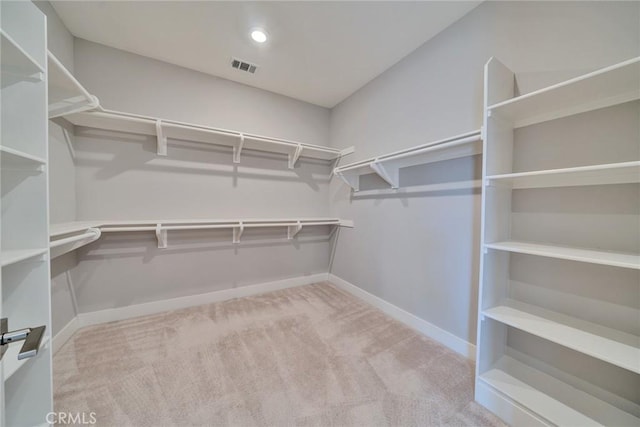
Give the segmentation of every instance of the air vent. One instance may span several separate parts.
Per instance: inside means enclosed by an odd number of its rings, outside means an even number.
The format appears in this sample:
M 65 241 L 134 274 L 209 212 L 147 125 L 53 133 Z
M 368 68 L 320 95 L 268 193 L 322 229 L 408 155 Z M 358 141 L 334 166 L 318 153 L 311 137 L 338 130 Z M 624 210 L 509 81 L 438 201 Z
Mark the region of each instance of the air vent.
M 232 62 L 231 63 L 232 67 L 241 71 L 248 72 L 252 74 L 254 74 L 255 73 L 257 69 L 257 65 L 249 63 L 245 61 L 236 58 L 232 58 Z

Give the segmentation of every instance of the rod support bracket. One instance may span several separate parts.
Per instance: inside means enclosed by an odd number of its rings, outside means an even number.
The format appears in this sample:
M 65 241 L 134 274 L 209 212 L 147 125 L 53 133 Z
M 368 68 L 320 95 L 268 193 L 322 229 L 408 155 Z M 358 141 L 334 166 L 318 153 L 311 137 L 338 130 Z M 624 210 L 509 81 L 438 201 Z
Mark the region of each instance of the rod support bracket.
M 244 144 L 245 138 L 244 133 L 240 133 L 239 136 L 239 141 L 234 145 L 233 150 L 233 163 L 238 164 L 240 163 L 240 158 L 241 154 Z
M 158 248 L 167 248 L 168 236 L 167 231 L 166 229 L 162 229 L 162 224 L 158 223 L 156 226 L 156 231 L 155 231 L 158 243 Z
M 299 158 L 302 152 L 303 148 L 301 144 L 298 144 L 294 152 L 289 154 L 289 158 L 288 167 L 290 169 L 294 169 L 295 165 Z
M 233 243 L 236 244 L 240 243 L 240 239 L 243 233 L 244 229 L 244 225 L 242 221 L 240 221 L 238 226 L 233 227 Z
M 303 227 L 301 223 L 301 221 L 297 221 L 296 225 L 291 225 L 286 228 L 288 228 L 287 232 L 288 230 L 287 236 L 288 240 L 292 240 L 302 229 Z
M 157 119 L 156 124 L 157 146 L 157 154 L 163 156 L 167 156 L 167 138 L 164 133 L 162 126 L 162 121 Z

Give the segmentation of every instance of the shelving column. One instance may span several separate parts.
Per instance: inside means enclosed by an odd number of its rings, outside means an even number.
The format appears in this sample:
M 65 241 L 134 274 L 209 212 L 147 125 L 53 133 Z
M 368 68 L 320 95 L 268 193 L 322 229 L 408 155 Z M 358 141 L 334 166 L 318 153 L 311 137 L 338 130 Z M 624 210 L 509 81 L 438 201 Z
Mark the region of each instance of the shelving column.
M 36 356 L 17 360 L 23 341 L 9 344 L 1 362 L 4 398 L 2 412 L 4 426 L 29 426 L 46 424 L 46 414 L 52 410 L 50 331 L 50 293 L 48 213 L 48 181 L 47 170 L 48 146 L 46 17 L 32 2 L 0 2 L 2 44 L 0 54 L 1 73 L 0 110 L 0 177 L 1 196 L 0 235 L 1 277 L 0 286 L 1 306 L 0 317 L 8 319 L 8 331 L 45 326 L 45 333 Z
M 640 426 L 640 253 L 640 213 L 628 200 L 640 200 L 640 141 L 637 131 L 640 91 L 640 58 L 636 58 L 521 96 L 514 96 L 514 73 L 493 57 L 485 66 L 483 197 L 482 201 L 481 260 L 475 399 L 513 425 L 599 425 Z M 544 146 L 543 155 L 537 156 L 537 170 L 516 171 L 526 152 L 530 155 Z M 606 130 L 592 138 L 575 130 L 592 119 Z M 519 128 L 528 128 L 529 140 L 520 141 Z M 565 153 L 582 149 L 575 160 Z M 607 194 L 607 202 L 598 200 Z

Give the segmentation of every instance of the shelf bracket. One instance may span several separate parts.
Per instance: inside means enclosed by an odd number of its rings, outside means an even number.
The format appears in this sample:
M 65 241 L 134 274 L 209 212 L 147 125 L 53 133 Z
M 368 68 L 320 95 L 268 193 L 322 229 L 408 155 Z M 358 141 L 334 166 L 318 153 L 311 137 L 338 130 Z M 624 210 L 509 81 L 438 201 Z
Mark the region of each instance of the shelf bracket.
M 167 138 L 164 134 L 162 126 L 162 121 L 157 119 L 156 124 L 157 146 L 157 154 L 163 156 L 167 156 Z
M 390 185 L 393 189 L 397 189 L 399 186 L 399 168 L 388 168 L 384 166 L 376 160 L 370 164 L 371 169 L 377 173 L 380 177 Z
M 341 178 L 348 186 L 352 188 L 354 192 L 358 192 L 359 190 L 359 177 L 358 175 L 346 176 L 341 172 L 334 170 L 334 174 Z
M 245 137 L 243 133 L 240 133 L 239 137 L 240 137 L 238 143 L 234 145 L 233 150 L 233 163 L 238 164 L 240 163 L 240 158 L 241 154 L 244 144 Z
M 302 229 L 302 225 L 300 221 L 299 222 L 298 220 L 296 225 L 288 226 L 288 237 L 287 235 L 288 240 L 292 240 Z
M 240 239 L 242 235 L 244 230 L 244 226 L 242 221 L 241 221 L 238 226 L 234 227 L 233 230 L 233 243 L 236 244 L 240 243 Z
M 156 235 L 158 243 L 158 248 L 167 248 L 167 244 L 168 238 L 167 231 L 166 229 L 162 229 L 162 224 L 158 223 L 156 227 Z
M 294 169 L 295 165 L 299 158 L 302 152 L 303 148 L 301 144 L 298 144 L 295 150 L 292 154 L 289 154 L 289 158 L 288 167 L 290 169 Z

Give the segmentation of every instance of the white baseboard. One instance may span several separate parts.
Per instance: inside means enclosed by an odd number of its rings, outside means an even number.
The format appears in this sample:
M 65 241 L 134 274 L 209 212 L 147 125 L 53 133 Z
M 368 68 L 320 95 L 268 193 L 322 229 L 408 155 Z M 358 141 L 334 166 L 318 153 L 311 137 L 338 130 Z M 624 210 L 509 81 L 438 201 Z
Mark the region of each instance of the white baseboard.
M 52 350 L 54 354 L 66 343 L 81 326 L 78 317 L 76 316 L 64 327 L 53 337 L 52 344 Z
M 475 361 L 476 351 L 476 346 L 454 335 L 449 332 L 422 319 L 352 284 L 333 274 L 329 274 L 329 281 L 344 290 L 381 310 L 388 315 L 423 334 L 439 342 L 447 347 L 471 360 Z
M 78 314 L 79 327 L 83 327 L 103 323 L 159 313 L 161 312 L 179 309 L 260 294 L 293 287 L 301 286 L 328 280 L 328 272 L 310 275 L 246 286 L 200 294 L 181 297 L 110 309 Z

